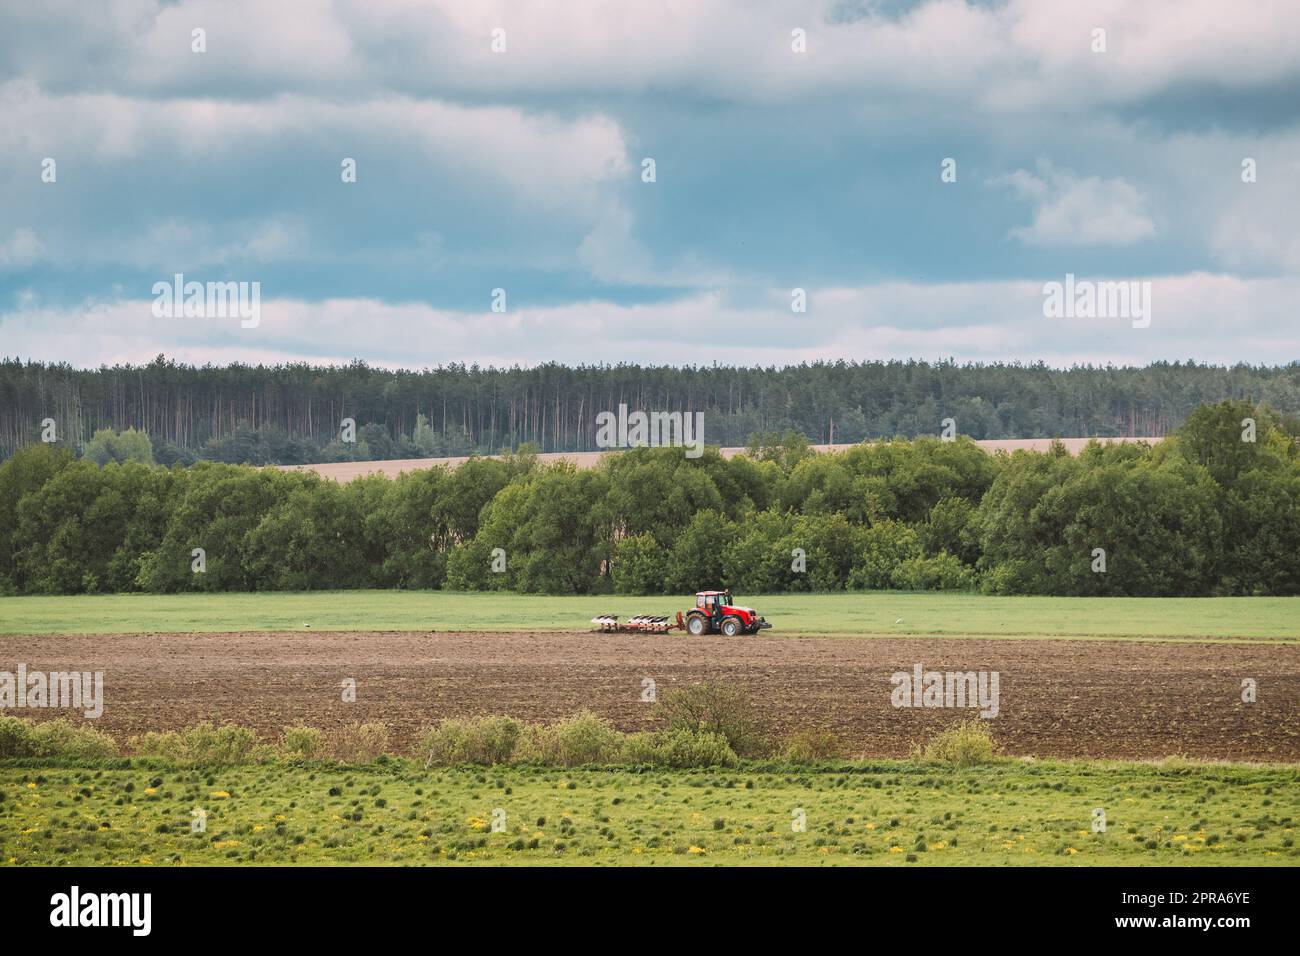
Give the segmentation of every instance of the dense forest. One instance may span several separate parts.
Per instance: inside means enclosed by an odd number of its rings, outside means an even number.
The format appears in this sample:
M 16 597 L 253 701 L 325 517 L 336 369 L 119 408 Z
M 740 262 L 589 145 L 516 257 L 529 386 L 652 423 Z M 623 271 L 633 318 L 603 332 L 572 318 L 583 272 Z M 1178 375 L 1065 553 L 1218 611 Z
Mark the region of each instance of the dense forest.
M 19 450 L 0 467 L 0 593 L 236 591 L 371 587 L 501 589 L 543 593 L 677 593 L 728 585 L 743 594 L 851 589 L 976 589 L 1003 594 L 1118 595 L 1300 594 L 1300 448 L 1294 423 L 1249 402 L 1226 401 L 1196 408 L 1170 439 L 1154 444 L 1092 444 L 1075 458 L 1056 443 L 1050 451 L 988 455 L 967 438 L 892 440 L 819 455 L 795 432 L 754 442 L 746 454 L 726 460 L 713 447 L 695 459 L 674 448 L 639 448 L 607 456 L 595 468 L 580 470 L 567 461 L 542 466 L 534 454 L 474 458 L 458 468 L 437 467 L 337 484 L 314 474 L 209 462 L 168 468 L 131 459 L 149 450 L 145 433 L 131 430 L 78 459 L 69 449 L 40 443 Z
M 0 361 L 0 459 L 41 438 L 42 422 L 51 419 L 61 442 L 80 453 L 98 430 L 147 432 L 155 461 L 165 464 L 201 459 L 256 464 L 446 456 L 514 450 L 527 443 L 543 451 L 595 450 L 598 414 L 625 403 L 635 410 L 704 413 L 705 441 L 720 446 L 743 446 L 751 434 L 794 430 L 814 444 L 939 433 L 942 419 L 954 418 L 959 432 L 974 439 L 1165 435 L 1199 405 L 1228 398 L 1266 403 L 1288 413 L 1300 410 L 1300 362 L 1278 367 L 1224 367 L 1175 362 L 1123 368 L 1083 366 L 1062 370 L 1040 365 L 963 365 L 912 361 L 815 363 L 780 368 L 595 366 L 546 365 L 505 369 L 453 365 L 420 371 L 388 371 L 357 362 L 344 366 L 185 366 L 159 357 L 149 365 L 88 369 L 13 360 Z M 349 417 L 357 424 L 356 441 L 340 442 L 341 422 Z

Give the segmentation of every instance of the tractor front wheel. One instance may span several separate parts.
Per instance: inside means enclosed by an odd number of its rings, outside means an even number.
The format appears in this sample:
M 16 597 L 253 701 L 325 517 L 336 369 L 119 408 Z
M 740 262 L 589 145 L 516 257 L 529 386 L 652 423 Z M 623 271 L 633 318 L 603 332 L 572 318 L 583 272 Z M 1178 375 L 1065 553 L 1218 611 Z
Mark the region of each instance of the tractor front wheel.
M 707 620 L 701 615 L 693 615 L 688 618 L 686 626 L 687 632 L 693 636 L 700 636 L 707 632 Z
M 733 637 L 740 633 L 742 626 L 740 621 L 734 617 L 728 617 L 723 620 L 720 629 L 724 636 Z

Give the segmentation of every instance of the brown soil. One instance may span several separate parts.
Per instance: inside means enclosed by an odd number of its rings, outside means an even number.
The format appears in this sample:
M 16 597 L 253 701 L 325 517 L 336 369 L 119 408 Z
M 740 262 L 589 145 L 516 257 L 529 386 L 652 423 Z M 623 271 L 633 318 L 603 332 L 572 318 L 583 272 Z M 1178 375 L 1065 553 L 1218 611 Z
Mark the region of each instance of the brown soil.
M 692 681 L 717 680 L 743 686 L 781 730 L 832 729 L 856 753 L 903 756 L 911 743 L 974 711 L 893 708 L 890 675 L 922 663 L 926 669 L 1000 672 L 1000 714 L 989 723 L 1006 753 L 1044 756 L 1145 758 L 1169 755 L 1279 761 L 1300 761 L 1300 648 L 1289 646 L 1178 644 L 1052 640 L 894 639 L 644 636 L 585 633 L 316 633 L 0 636 L 0 670 L 101 670 L 105 673 L 105 709 L 98 728 L 123 737 L 146 730 L 179 728 L 203 720 L 249 724 L 271 738 L 284 726 L 301 721 L 328 730 L 352 721 L 383 720 L 401 745 L 439 717 L 497 713 L 529 719 L 555 719 L 588 707 L 627 730 L 654 726 L 651 707 L 640 701 L 643 677 L 653 678 L 659 693 Z M 1247 676 L 1258 680 L 1258 703 L 1241 702 L 1241 680 Z M 340 683 L 347 677 L 357 681 L 357 703 L 343 703 Z M 37 719 L 58 715 L 45 709 L 16 712 Z

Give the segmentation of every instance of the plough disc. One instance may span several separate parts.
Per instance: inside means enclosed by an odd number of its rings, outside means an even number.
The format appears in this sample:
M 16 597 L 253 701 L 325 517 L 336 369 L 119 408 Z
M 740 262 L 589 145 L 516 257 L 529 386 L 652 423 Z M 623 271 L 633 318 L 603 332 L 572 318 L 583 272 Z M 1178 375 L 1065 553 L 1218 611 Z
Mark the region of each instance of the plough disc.
M 599 630 L 605 632 L 641 632 L 664 633 L 680 625 L 666 616 L 636 615 L 628 618 L 626 622 L 620 623 L 617 615 L 609 614 L 601 614 L 592 618 L 592 623 L 596 625 Z

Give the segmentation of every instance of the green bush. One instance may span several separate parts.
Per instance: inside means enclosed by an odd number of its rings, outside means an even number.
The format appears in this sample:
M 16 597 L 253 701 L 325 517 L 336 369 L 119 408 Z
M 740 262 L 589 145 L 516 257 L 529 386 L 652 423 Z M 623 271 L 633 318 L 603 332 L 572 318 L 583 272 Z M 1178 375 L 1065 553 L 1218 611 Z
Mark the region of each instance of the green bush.
M 569 767 L 592 763 L 609 763 L 618 759 L 622 748 L 623 737 L 608 721 L 584 709 L 574 716 L 549 725 L 527 725 L 521 734 L 515 754 L 518 761 L 539 763 Z
M 567 767 L 588 763 L 606 763 L 616 759 L 621 741 L 621 734 L 606 720 L 584 709 L 573 717 L 563 720 L 552 726 L 560 764 Z
M 736 755 L 721 735 L 709 732 L 693 732 L 683 729 L 661 731 L 643 731 L 627 735 L 624 739 L 620 759 L 624 763 L 677 768 L 702 768 L 718 766 L 734 766 L 737 761 Z
M 901 522 L 892 520 L 880 520 L 862 533 L 863 549 L 849 573 L 847 584 L 849 589 L 877 590 L 897 587 L 893 576 L 905 562 L 923 557 L 916 529 Z
M 151 732 L 130 739 L 127 746 L 139 755 L 160 757 L 174 762 L 207 766 L 228 766 L 251 762 L 257 739 L 255 732 L 249 728 L 235 725 L 216 726 L 206 721 L 181 731 Z
M 707 732 L 719 734 L 739 757 L 761 757 L 771 755 L 770 726 L 757 712 L 747 695 L 738 688 L 718 683 L 696 683 L 666 692 L 657 708 L 666 721 L 668 730 L 684 730 L 694 733 Z
M 370 763 L 387 751 L 389 744 L 389 729 L 383 722 L 369 722 L 367 723 L 354 723 L 344 727 L 335 739 L 333 751 L 335 758 L 344 763 Z
M 937 590 L 941 591 L 970 590 L 976 586 L 977 578 L 975 571 L 961 562 L 958 558 L 945 551 L 931 557 L 916 556 L 905 560 L 896 567 L 891 576 L 892 586 L 904 590 Z
M 426 766 L 449 766 L 468 763 L 487 765 L 510 762 L 524 725 L 510 717 L 489 716 L 465 719 L 449 718 L 440 721 L 438 725 L 425 731 L 420 738 L 419 753 L 426 757 Z
M 620 539 L 615 546 L 611 572 L 614 589 L 618 594 L 639 595 L 663 594 L 668 559 L 666 552 L 651 534 L 644 533 Z
M 659 744 L 661 733 L 656 731 L 640 731 L 625 735 L 623 740 L 620 758 L 621 762 L 636 765 L 647 765 L 656 766 L 660 764 L 660 753 Z
M 674 768 L 698 768 L 720 766 L 735 766 L 738 757 L 723 735 L 711 731 L 693 732 L 680 728 L 663 731 L 657 735 L 656 752 L 658 765 Z
M 99 759 L 118 756 L 119 750 L 117 743 L 112 737 L 87 725 L 74 724 L 65 717 L 35 724 L 30 730 L 30 740 L 36 756 L 49 757 L 69 757 L 85 759 Z
M 787 760 L 798 763 L 806 763 L 839 759 L 844 756 L 844 749 L 839 739 L 833 733 L 824 731 L 801 731 L 789 736 L 785 741 L 784 755 Z
M 26 722 L 15 717 L 7 716 L 0 716 L 0 758 L 35 756 L 35 751 L 31 736 L 31 728 Z
M 185 750 L 191 762 L 206 765 L 233 765 L 247 762 L 257 740 L 255 732 L 249 728 L 233 725 L 214 726 L 207 721 L 181 731 L 181 736 Z
M 995 745 L 987 720 L 980 718 L 971 719 L 945 729 L 934 736 L 930 742 L 923 747 L 913 748 L 912 757 L 927 762 L 951 763 L 962 766 L 967 766 L 991 762 L 995 757 Z
M 174 731 L 158 732 L 150 731 L 140 735 L 134 735 L 128 738 L 127 745 L 130 751 L 140 756 L 156 757 L 179 763 L 187 762 L 180 734 Z
M 313 760 L 324 752 L 324 734 L 318 729 L 305 726 L 294 726 L 283 729 L 280 744 L 280 754 L 290 759 Z

